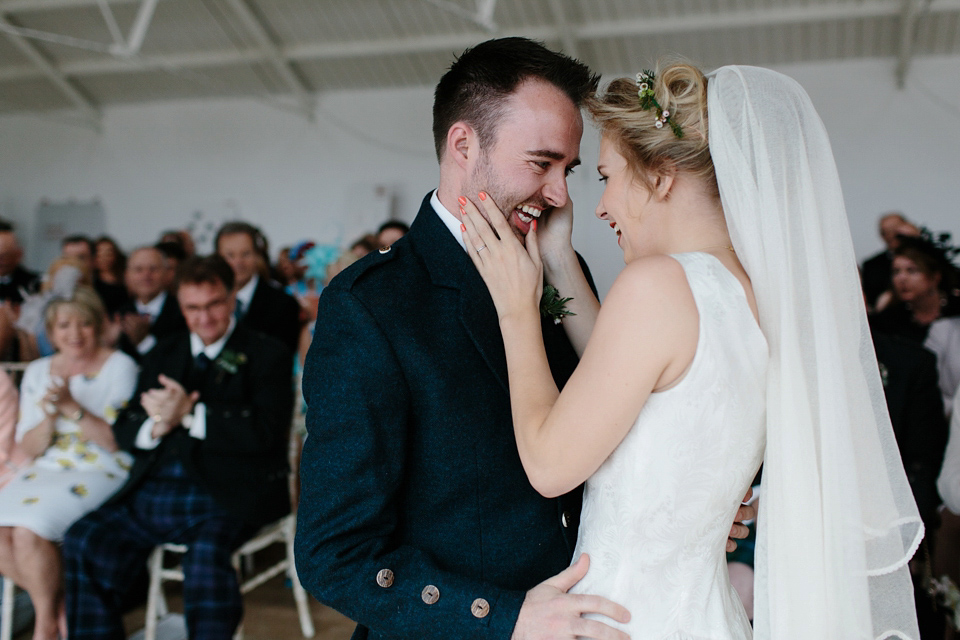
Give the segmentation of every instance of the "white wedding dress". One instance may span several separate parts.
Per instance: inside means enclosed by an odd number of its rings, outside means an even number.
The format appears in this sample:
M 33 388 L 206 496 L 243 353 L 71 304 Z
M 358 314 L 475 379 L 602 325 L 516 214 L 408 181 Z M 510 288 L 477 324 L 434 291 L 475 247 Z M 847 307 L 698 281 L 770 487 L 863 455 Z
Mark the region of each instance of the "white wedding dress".
M 725 543 L 738 508 L 762 461 L 765 442 L 765 394 L 768 357 L 767 343 L 751 311 L 742 284 L 715 257 L 706 253 L 689 253 L 672 256 L 683 266 L 699 312 L 699 337 L 695 356 L 685 376 L 673 387 L 650 396 L 629 433 L 586 484 L 578 543 L 574 558 L 585 552 L 591 557 L 589 571 L 571 592 L 600 595 L 625 606 L 631 613 L 631 623 L 622 626 L 600 615 L 599 620 L 628 632 L 633 640 L 739 640 L 752 638 L 752 631 L 738 596 L 730 584 L 725 561 Z

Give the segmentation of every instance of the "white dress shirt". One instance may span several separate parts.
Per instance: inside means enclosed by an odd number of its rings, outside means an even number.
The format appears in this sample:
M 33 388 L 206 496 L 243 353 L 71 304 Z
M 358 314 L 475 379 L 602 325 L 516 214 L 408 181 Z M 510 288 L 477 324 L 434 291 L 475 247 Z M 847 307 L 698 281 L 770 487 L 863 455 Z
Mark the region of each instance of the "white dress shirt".
M 450 213 L 440 201 L 437 195 L 437 190 L 435 190 L 431 197 L 430 203 L 440 219 L 449 230 L 461 247 L 466 250 L 465 242 L 460 227 L 462 222 Z
M 236 326 L 236 319 L 231 317 L 227 330 L 223 336 L 215 342 L 205 346 L 201 338 L 194 333 L 190 334 L 191 355 L 195 358 L 202 352 L 210 359 L 210 366 L 216 366 L 215 362 Z M 188 428 L 190 436 L 199 439 L 205 439 L 206 431 L 206 408 L 203 402 L 198 401 L 195 405 L 193 412 L 184 418 L 184 427 Z M 152 417 L 148 417 L 141 427 L 135 440 L 135 445 L 142 450 L 147 450 L 155 448 L 162 438 L 154 438 L 151 433 L 155 422 Z
M 149 316 L 151 326 L 154 324 L 162 309 L 168 295 L 166 291 L 163 291 L 145 304 L 136 299 L 134 303 L 138 314 Z M 156 338 L 152 333 L 148 333 L 135 347 L 140 354 L 144 354 L 154 347 L 157 341 Z

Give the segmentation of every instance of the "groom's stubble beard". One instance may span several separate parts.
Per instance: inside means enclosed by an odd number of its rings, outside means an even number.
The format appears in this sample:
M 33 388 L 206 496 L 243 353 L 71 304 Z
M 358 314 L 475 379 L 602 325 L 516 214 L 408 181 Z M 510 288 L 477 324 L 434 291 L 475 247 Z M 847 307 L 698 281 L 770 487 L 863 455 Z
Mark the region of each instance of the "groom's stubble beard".
M 486 151 L 481 149 L 480 161 L 467 182 L 466 196 L 472 200 L 479 210 L 482 216 L 490 222 L 488 215 L 482 205 L 478 200 L 478 192 L 484 191 L 503 214 L 518 240 L 525 245 L 525 234 L 514 225 L 514 208 L 523 204 L 536 204 L 544 208 L 549 206 L 540 199 L 527 197 L 514 193 L 516 189 L 510 189 L 501 175 L 496 171 Z

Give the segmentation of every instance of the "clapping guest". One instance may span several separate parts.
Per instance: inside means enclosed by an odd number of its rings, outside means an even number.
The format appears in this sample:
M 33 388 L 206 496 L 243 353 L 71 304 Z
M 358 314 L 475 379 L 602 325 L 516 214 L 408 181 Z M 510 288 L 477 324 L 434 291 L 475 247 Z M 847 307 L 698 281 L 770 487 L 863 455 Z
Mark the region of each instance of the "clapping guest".
M 141 247 L 131 253 L 125 276 L 126 286 L 132 298 L 131 304 L 124 308 L 121 320 L 122 332 L 121 347 L 132 356 L 138 357 L 148 352 L 163 337 L 186 329 L 186 324 L 176 299 L 167 292 L 169 271 L 168 258 L 156 247 Z
M 110 426 L 132 394 L 136 383 L 137 365 L 126 355 L 100 345 L 106 312 L 94 290 L 80 285 L 69 298 L 52 300 L 45 312 L 47 333 L 57 353 L 35 361 L 27 368 L 21 386 L 20 413 L 16 436 L 19 448 L 34 462 L 20 470 L 0 494 L 0 572 L 29 592 L 36 612 L 34 640 L 45 640 L 67 636 L 58 618 L 63 606 L 60 553 L 57 545 L 67 528 L 76 520 L 101 505 L 126 479 L 132 460 L 129 454 L 119 451 Z

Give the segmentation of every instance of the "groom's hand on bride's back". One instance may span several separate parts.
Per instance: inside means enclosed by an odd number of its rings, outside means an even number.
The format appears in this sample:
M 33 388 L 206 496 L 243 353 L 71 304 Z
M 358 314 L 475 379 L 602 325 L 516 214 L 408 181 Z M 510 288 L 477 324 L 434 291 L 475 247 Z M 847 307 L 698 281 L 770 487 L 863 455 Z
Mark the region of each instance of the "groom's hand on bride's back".
M 528 591 L 519 613 L 518 619 L 510 640 L 568 639 L 581 637 L 602 640 L 629 640 L 630 636 L 601 622 L 581 617 L 586 613 L 601 614 L 622 623 L 629 622 L 630 613 L 622 606 L 599 596 L 566 593 L 586 574 L 590 559 L 584 554 L 570 567 Z
M 736 539 L 744 539 L 748 537 L 749 533 L 749 528 L 742 523 L 756 519 L 757 515 L 756 501 L 752 501 L 753 495 L 753 488 L 750 488 L 744 498 L 743 503 L 738 510 L 726 544 L 726 552 L 732 552 L 736 550 L 737 546 Z

